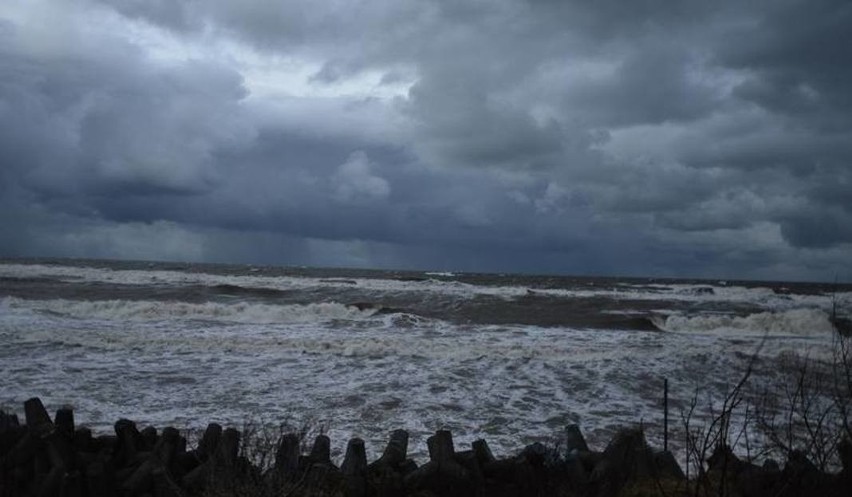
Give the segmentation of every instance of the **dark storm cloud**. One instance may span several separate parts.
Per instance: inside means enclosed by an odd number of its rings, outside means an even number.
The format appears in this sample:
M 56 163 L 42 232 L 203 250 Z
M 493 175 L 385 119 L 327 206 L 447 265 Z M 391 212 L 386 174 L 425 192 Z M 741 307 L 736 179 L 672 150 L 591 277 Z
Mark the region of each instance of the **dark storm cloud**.
M 852 171 L 852 73 L 848 2 L 548 1 L 399 1 L 354 3 L 245 1 L 97 0 L 68 3 L 13 1 L 0 9 L 0 147 L 3 208 L 0 253 L 52 255 L 189 258 L 216 260 L 600 273 L 824 278 L 852 265 Z
M 77 58 L 81 54 L 71 53 L 45 60 L 4 53 L 4 82 L 1 89 L 4 106 L 4 141 L 9 143 L 4 163 L 19 171 L 18 182 L 46 199 L 70 195 L 191 194 L 210 189 L 218 180 L 216 171 L 207 167 L 216 150 L 251 135 L 251 128 L 244 125 L 234 104 L 243 96 L 239 75 L 226 68 L 192 63 L 166 70 L 148 66 L 142 61 L 126 61 L 119 57 Z
M 787 2 L 769 3 L 764 11 L 755 16 L 755 25 L 741 33 L 740 43 L 723 47 L 719 52 L 719 61 L 729 66 L 747 70 L 753 75 L 735 90 L 737 95 L 773 111 L 785 114 L 804 114 L 816 122 L 821 122 L 821 114 L 831 118 L 852 108 L 852 96 L 849 91 L 852 80 L 852 53 L 847 49 L 852 43 L 852 31 L 848 28 L 852 22 L 852 5 L 842 0 L 822 0 L 814 2 Z M 846 112 L 846 120 L 851 119 Z

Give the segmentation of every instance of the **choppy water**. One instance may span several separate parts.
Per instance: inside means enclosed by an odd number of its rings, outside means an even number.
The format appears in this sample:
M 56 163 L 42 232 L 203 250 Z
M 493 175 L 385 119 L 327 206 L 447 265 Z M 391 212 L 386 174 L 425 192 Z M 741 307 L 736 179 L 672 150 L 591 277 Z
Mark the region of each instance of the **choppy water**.
M 425 437 L 439 427 L 450 427 L 460 445 L 484 436 L 497 454 L 506 454 L 532 441 L 554 439 L 567 423 L 579 423 L 593 445 L 601 446 L 617 426 L 643 421 L 652 442 L 660 440 L 662 378 L 669 378 L 673 418 L 694 394 L 721 395 L 742 373 L 746 359 L 760 347 L 760 376 L 773 376 L 792 351 L 818 358 L 830 354 L 834 333 L 828 316 L 834 306 L 847 315 L 852 307 L 852 288 L 847 286 L 743 282 L 549 277 L 95 261 L 48 261 L 0 260 L 0 404 L 17 411 L 25 399 L 38 394 L 48 406 L 74 405 L 77 419 L 97 430 L 108 431 L 118 417 L 128 417 L 142 424 L 200 428 L 212 420 L 239 426 L 246 420 L 325 426 L 338 452 L 350 436 L 364 437 L 371 451 L 379 451 L 392 428 L 409 429 L 415 454 L 425 452 Z

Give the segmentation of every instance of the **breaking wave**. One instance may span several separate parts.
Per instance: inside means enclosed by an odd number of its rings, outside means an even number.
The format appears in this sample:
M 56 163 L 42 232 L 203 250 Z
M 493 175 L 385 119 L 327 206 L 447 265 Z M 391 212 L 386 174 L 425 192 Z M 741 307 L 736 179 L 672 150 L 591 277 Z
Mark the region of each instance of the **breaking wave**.
M 320 278 L 308 276 L 263 275 L 251 270 L 251 274 L 229 275 L 161 269 L 134 270 L 52 265 L 2 263 L 0 267 L 0 278 L 48 278 L 71 282 L 94 282 L 123 285 L 184 287 L 191 284 L 209 287 L 216 293 L 241 296 L 276 297 L 291 291 L 316 290 L 349 290 L 356 287 L 359 291 L 390 293 L 436 294 L 468 299 L 485 296 L 511 300 L 533 296 L 560 299 L 591 298 L 604 298 L 619 300 L 738 303 L 757 305 L 765 308 L 779 310 L 811 306 L 829 310 L 834 303 L 842 309 L 852 307 L 852 292 L 807 295 L 799 294 L 781 294 L 768 287 L 749 287 L 724 284 L 619 284 L 615 286 L 597 286 L 593 284 L 568 288 L 533 288 L 521 285 L 480 285 L 459 281 L 451 277 L 458 274 L 446 272 L 424 273 L 425 277 L 379 278 Z
M 136 321 L 187 320 L 221 321 L 231 323 L 275 324 L 325 322 L 335 320 L 358 320 L 368 318 L 381 310 L 377 308 L 361 308 L 334 302 L 284 305 L 261 304 L 244 302 L 227 304 L 210 302 L 202 303 L 193 303 L 169 301 L 139 301 L 117 300 L 78 301 L 65 299 L 43 300 L 29 300 L 10 297 L 4 299 L 4 306 L 16 309 L 28 309 L 33 311 L 84 319 L 123 320 Z
M 709 334 L 722 333 L 736 333 L 740 335 L 772 335 L 821 337 L 829 336 L 835 331 L 828 314 L 820 309 L 806 308 L 795 309 L 775 312 L 763 312 L 742 316 L 722 314 L 708 314 L 692 316 L 677 314 L 666 316 L 655 316 L 650 319 L 657 328 L 668 332 Z

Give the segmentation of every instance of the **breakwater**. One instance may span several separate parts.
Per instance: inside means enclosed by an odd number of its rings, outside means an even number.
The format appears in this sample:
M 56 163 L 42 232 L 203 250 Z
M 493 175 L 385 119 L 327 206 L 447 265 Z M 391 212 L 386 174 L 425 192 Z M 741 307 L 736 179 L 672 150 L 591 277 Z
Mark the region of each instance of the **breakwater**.
M 239 495 L 246 496 L 463 496 L 519 496 L 542 495 L 612 496 L 621 495 L 696 495 L 724 488 L 718 495 L 822 495 L 849 495 L 852 488 L 852 445 L 845 439 L 838 448 L 844 468 L 836 474 L 821 472 L 800 453 L 792 452 L 783 467 L 770 460 L 761 467 L 739 459 L 723 444 L 706 459 L 706 468 L 689 480 L 670 452 L 650 448 L 641 429 L 620 429 L 603 451 L 591 450 L 577 425 L 567 426 L 561 439 L 548 446 L 538 443 L 521 448 L 514 456 L 497 459 L 484 439 L 475 440 L 469 449 L 457 450 L 450 431 L 439 430 L 427 440 L 429 461 L 419 464 L 408 457 L 408 433 L 404 430 L 393 430 L 381 456 L 369 462 L 363 439 L 349 439 L 341 465 L 332 462 L 330 437 L 321 434 L 310 442 L 294 432 L 277 436 L 273 446 L 261 446 L 256 435 L 246 437 L 238 430 L 211 423 L 193 448 L 188 446 L 187 438 L 175 427 L 139 429 L 133 421 L 121 418 L 114 424 L 114 433 L 95 435 L 88 428 L 76 425 L 72 408 L 60 407 L 52 418 L 39 398 L 32 398 L 24 402 L 24 422 L 16 414 L 0 411 L 0 496 L 71 496 L 75 497 L 140 496 L 158 497 Z

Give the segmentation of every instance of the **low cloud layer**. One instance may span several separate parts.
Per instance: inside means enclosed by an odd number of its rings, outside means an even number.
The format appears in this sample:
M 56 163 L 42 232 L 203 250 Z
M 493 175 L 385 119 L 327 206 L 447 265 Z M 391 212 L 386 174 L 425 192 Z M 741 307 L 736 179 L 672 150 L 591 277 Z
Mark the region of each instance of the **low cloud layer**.
M 852 7 L 844 0 L 735 2 L 586 2 L 533 0 L 328 2 L 132 0 L 10 0 L 0 10 L 0 256 L 67 256 L 589 274 L 852 280 L 852 54 Z

